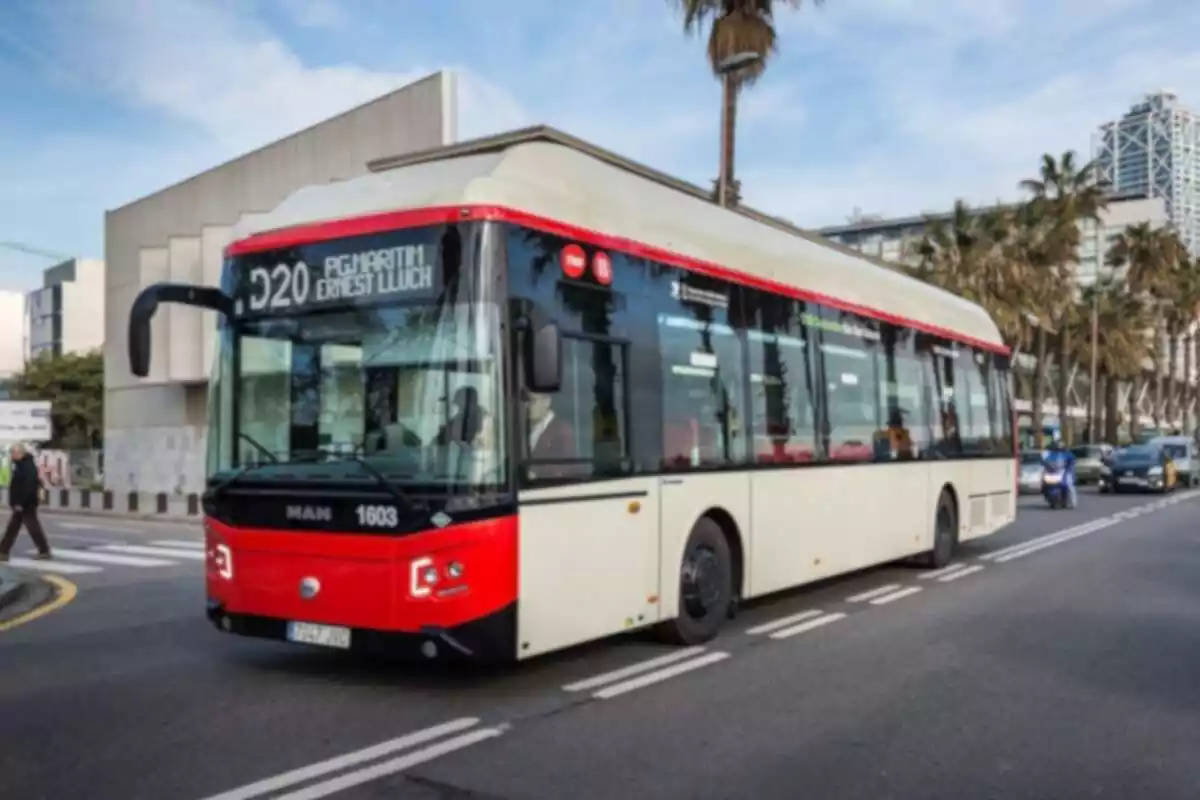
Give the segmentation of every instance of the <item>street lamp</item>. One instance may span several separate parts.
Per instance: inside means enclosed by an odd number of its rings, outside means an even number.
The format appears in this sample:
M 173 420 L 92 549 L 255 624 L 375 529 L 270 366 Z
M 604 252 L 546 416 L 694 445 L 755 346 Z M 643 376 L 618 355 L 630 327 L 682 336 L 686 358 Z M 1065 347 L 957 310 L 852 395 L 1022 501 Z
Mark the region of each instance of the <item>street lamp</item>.
M 715 70 L 722 78 L 723 101 L 721 131 L 721 150 L 717 197 L 719 206 L 724 207 L 728 205 L 729 189 L 733 178 L 734 134 L 738 85 L 734 79 L 735 74 L 752 67 L 762 61 L 762 55 L 752 51 L 743 51 L 731 55 L 718 62 Z

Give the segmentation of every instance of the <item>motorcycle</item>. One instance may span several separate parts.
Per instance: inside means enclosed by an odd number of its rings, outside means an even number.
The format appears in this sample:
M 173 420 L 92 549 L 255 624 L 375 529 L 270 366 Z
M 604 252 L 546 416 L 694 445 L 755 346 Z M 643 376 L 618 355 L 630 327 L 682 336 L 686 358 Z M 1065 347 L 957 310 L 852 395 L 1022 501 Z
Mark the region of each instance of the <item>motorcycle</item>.
M 1063 466 L 1055 464 L 1049 464 L 1044 467 L 1042 482 L 1042 494 L 1052 509 L 1068 507 L 1070 498 L 1070 487 L 1073 482 L 1073 476 Z

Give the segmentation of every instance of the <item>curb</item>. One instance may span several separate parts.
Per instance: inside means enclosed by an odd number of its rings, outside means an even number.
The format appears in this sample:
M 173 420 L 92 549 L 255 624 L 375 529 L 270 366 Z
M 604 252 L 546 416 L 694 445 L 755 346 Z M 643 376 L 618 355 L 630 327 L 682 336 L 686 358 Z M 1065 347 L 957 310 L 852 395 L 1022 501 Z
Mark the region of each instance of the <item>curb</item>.
M 3 621 L 5 610 L 22 602 L 28 592 L 29 580 L 22 574 L 8 567 L 0 565 L 0 621 Z
M 203 523 L 203 517 L 197 516 L 180 516 L 148 513 L 144 514 L 109 512 L 94 510 L 42 506 L 38 509 L 40 517 L 49 519 L 60 518 L 107 520 L 133 522 L 146 522 L 165 525 L 171 525 L 189 527 L 201 527 Z

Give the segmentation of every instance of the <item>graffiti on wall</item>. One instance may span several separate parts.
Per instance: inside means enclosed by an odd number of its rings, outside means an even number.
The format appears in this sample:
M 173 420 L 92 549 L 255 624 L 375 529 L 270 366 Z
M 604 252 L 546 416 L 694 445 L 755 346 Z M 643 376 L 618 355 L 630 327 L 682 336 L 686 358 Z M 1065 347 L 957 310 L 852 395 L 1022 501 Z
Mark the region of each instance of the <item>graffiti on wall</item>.
M 33 454 L 38 468 L 39 477 L 44 488 L 72 488 L 71 456 L 67 451 L 59 450 L 41 450 Z M 8 486 L 11 475 L 11 458 L 8 452 L 4 452 L 0 459 L 0 485 Z

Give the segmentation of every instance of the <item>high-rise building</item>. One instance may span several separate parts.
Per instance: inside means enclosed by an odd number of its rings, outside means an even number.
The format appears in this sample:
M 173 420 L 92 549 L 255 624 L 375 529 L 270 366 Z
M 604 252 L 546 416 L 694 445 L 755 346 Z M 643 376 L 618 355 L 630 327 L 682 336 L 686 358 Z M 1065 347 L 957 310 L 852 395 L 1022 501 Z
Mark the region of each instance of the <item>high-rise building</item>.
M 25 356 L 32 359 L 46 353 L 57 356 L 69 353 L 80 354 L 101 348 L 104 342 L 105 328 L 104 281 L 104 262 L 96 259 L 71 259 L 43 271 L 43 287 L 27 294 L 25 306 L 27 318 Z
M 1183 107 L 1174 91 L 1162 90 L 1148 95 L 1117 120 L 1101 125 L 1093 140 L 1093 153 L 1101 178 L 1109 183 L 1114 191 L 1141 193 L 1153 198 L 1162 197 L 1168 218 L 1193 253 L 1200 254 L 1200 117 Z

